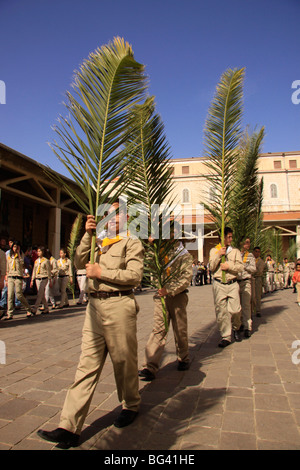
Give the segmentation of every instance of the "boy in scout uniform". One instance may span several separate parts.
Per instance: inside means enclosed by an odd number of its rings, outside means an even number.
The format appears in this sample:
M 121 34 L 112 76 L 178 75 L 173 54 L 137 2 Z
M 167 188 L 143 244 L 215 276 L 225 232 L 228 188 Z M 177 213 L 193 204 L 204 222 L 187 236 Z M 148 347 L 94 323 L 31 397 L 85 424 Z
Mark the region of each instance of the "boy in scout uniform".
M 288 258 L 284 258 L 283 265 L 283 277 L 284 289 L 288 289 L 289 288 L 290 276 L 290 271 L 291 273 L 290 267 L 290 263 L 288 262 Z
M 252 309 L 253 313 L 255 312 L 257 317 L 261 317 L 261 302 L 263 286 L 263 279 L 266 268 L 266 264 L 260 257 L 261 252 L 260 247 L 254 247 L 253 254 L 255 259 L 256 267 L 256 271 L 253 275 L 252 282 L 253 289 L 252 296 Z
M 250 248 L 250 239 L 246 238 L 241 252 L 244 268 L 242 272 L 238 274 L 238 281 L 240 289 L 241 312 L 242 314 L 241 320 L 245 338 L 250 338 L 252 329 L 251 306 L 251 300 L 252 292 L 251 280 L 252 276 L 256 271 L 256 266 L 255 259 L 253 254 L 249 252 Z
M 163 288 L 158 290 L 157 294 L 154 297 L 154 324 L 153 329 L 145 348 L 145 357 L 144 368 L 139 371 L 139 376 L 148 381 L 153 380 L 159 368 L 167 337 L 167 333 L 164 322 L 161 297 L 165 297 L 166 304 L 168 325 L 172 322 L 177 358 L 178 362 L 177 369 L 181 371 L 187 370 L 189 366 L 188 336 L 187 325 L 187 307 L 188 301 L 187 288 L 190 286 L 193 275 L 192 262 L 192 257 L 181 243 L 177 243 L 174 251 L 170 257 L 172 260 L 168 269 L 170 268 L 170 276 L 174 273 L 176 273 Z
M 14 306 L 14 302 L 15 292 L 17 298 L 25 308 L 27 313 L 26 317 L 31 317 L 32 314 L 30 306 L 23 293 L 24 262 L 24 259 L 21 253 L 20 243 L 14 241 L 7 257 L 7 267 L 6 274 L 7 278 L 8 294 L 8 307 L 7 314 L 2 320 L 9 320 L 13 318 Z
M 55 309 L 61 309 L 69 306 L 68 298 L 67 293 L 67 287 L 70 280 L 71 285 L 73 283 L 72 270 L 71 262 L 69 258 L 67 258 L 67 254 L 64 249 L 60 249 L 60 257 L 57 261 L 58 278 L 60 291 L 61 293 L 61 297 L 60 304 Z
M 42 303 L 44 307 L 42 313 L 47 314 L 49 313 L 48 303 L 46 302 L 45 295 L 45 291 L 48 281 L 51 282 L 51 269 L 49 260 L 44 256 L 45 251 L 44 247 L 40 246 L 37 250 L 38 257 L 35 261 L 30 286 L 32 289 L 34 281 L 36 282 L 37 290 L 37 296 L 35 304 L 32 309 L 32 315 L 35 315 L 41 304 Z
M 210 250 L 209 261 L 210 269 L 213 275 L 213 290 L 214 300 L 217 322 L 222 339 L 218 346 L 222 348 L 227 347 L 231 342 L 232 329 L 235 341 L 241 341 L 239 331 L 241 324 L 241 309 L 239 289 L 239 285 L 237 281 L 237 277 L 238 273 L 243 271 L 244 267 L 240 251 L 231 247 L 233 230 L 226 226 L 225 233 L 225 245 L 223 248 L 220 244 Z M 222 279 L 222 271 L 225 271 L 225 283 Z M 222 256 L 225 255 L 226 262 L 222 264 Z
M 127 214 L 120 206 L 120 211 L 109 220 L 108 227 L 108 236 L 102 241 L 101 254 L 98 250 L 95 264 L 89 263 L 92 232 L 96 227 L 94 216 L 88 216 L 86 224 L 86 231 L 76 252 L 75 259 L 75 265 L 77 269 L 85 268 L 88 281 L 89 302 L 87 307 L 82 340 L 82 351 L 74 383 L 68 391 L 62 412 L 59 427 L 52 432 L 41 430 L 37 433 L 44 439 L 54 442 L 58 442 L 60 447 L 65 448 L 78 445 L 81 430 L 108 352 L 113 364 L 119 400 L 122 402 L 122 411 L 114 423 L 115 427 L 123 427 L 131 424 L 137 416 L 140 402 L 137 356 L 136 320 L 138 308 L 132 290 L 141 283 L 143 274 L 143 260 L 144 250 L 140 241 L 121 234 L 122 229 L 127 222 Z M 113 204 L 110 209 L 110 213 L 119 209 L 119 204 Z
M 267 273 L 267 281 L 266 279 L 267 285 L 267 291 L 272 293 L 276 289 L 275 278 L 274 271 L 275 273 L 275 266 L 274 268 L 275 263 L 273 259 L 272 259 L 270 255 L 268 255 L 266 259 Z

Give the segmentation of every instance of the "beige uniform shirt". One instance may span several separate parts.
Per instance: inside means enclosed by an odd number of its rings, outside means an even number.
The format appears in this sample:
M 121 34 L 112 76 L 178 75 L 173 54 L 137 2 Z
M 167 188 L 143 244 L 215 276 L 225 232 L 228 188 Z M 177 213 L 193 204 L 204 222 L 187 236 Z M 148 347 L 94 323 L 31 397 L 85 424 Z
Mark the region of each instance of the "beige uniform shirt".
M 254 261 L 256 261 L 256 271 L 253 275 L 254 278 L 261 277 L 264 275 L 264 271 L 266 270 L 266 265 L 264 261 L 260 258 L 258 258 Z
M 61 258 L 57 260 L 58 277 L 59 276 L 68 276 L 72 277 L 71 261 L 68 258 L 62 259 Z
M 246 253 L 241 253 L 243 262 L 244 268 L 242 272 L 238 274 L 238 280 L 240 280 L 251 279 L 252 275 L 256 272 L 256 267 L 255 258 L 253 254 L 248 252 L 244 252 Z
M 96 256 L 96 262 L 98 262 L 101 268 L 101 279 L 88 279 L 88 292 L 104 291 L 109 292 L 120 290 L 127 290 L 135 288 L 141 283 L 143 275 L 144 259 L 144 250 L 140 240 L 128 237 L 120 240 L 118 242 L 104 248 L 102 253 L 98 250 Z M 91 236 L 86 232 L 81 241 L 76 251 L 74 261 L 76 269 L 84 269 L 90 258 Z
M 170 279 L 165 286 L 168 293 L 168 295 L 174 296 L 182 292 L 190 286 L 193 275 L 193 271 L 192 266 L 193 258 L 182 246 L 178 248 L 178 254 L 176 258 L 176 250 L 174 253 L 174 262 L 171 261 L 170 270 Z M 174 277 L 171 277 L 173 273 Z
M 57 262 L 56 260 L 52 255 L 49 261 L 50 261 L 51 274 L 52 278 L 54 278 L 58 275 L 58 271 Z
M 0 251 L 0 277 L 5 276 L 6 272 L 6 257 L 5 253 L 1 248 Z
M 225 258 L 230 268 L 226 272 L 226 282 L 236 279 L 239 272 L 243 272 L 244 266 L 242 259 L 241 254 L 239 250 L 235 248 L 229 247 L 226 253 Z M 222 271 L 220 267 L 220 263 L 222 262 L 222 257 L 220 257 L 218 251 L 216 247 L 215 247 L 210 250 L 209 260 L 210 270 L 213 274 L 213 277 L 221 281 L 222 281 Z
M 32 276 L 32 280 L 44 278 L 48 277 L 49 281 L 51 278 L 51 269 L 49 260 L 47 258 L 43 257 L 44 258 L 37 258 L 34 264 L 33 272 Z
M 10 276 L 14 276 L 23 277 L 24 271 L 24 257 L 17 255 L 15 258 L 14 254 L 12 257 L 10 254 L 7 257 L 7 274 L 10 278 Z

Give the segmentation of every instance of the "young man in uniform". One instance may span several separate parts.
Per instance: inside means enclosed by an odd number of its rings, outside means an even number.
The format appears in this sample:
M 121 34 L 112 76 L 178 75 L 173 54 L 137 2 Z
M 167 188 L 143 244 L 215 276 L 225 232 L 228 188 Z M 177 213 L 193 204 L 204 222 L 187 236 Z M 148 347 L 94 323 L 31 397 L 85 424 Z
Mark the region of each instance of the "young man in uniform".
M 256 266 L 255 259 L 253 254 L 249 252 L 250 248 L 250 238 L 246 238 L 244 242 L 243 247 L 241 252 L 244 268 L 242 272 L 238 274 L 238 281 L 240 289 L 241 312 L 242 314 L 241 320 L 245 338 L 250 338 L 252 329 L 251 306 L 251 302 L 252 290 L 251 280 L 252 276 L 256 271 Z
M 114 423 L 115 427 L 124 427 L 132 423 L 137 416 L 140 402 L 137 353 L 136 318 L 138 309 L 132 290 L 141 283 L 143 272 L 143 259 L 144 251 L 140 240 L 127 237 L 127 230 L 124 237 L 121 233 L 124 226 L 127 222 L 127 213 L 116 203 L 111 206 L 108 212 L 119 211 L 108 222 L 108 235 L 102 242 L 101 249 L 98 253 L 94 264 L 89 263 L 92 235 L 92 231 L 96 229 L 95 217 L 91 215 L 87 216 L 86 231 L 76 252 L 75 259 L 75 265 L 77 269 L 86 268 L 86 274 L 89 281 L 88 285 L 89 299 L 83 331 L 81 355 L 74 382 L 67 394 L 61 415 L 59 427 L 53 431 L 38 430 L 38 435 L 44 439 L 54 442 L 58 442 L 60 447 L 66 448 L 78 445 L 81 431 L 108 352 L 112 360 L 119 399 L 122 404 L 122 411 Z
M 209 261 L 210 269 L 213 275 L 213 291 L 215 307 L 217 322 L 222 339 L 218 346 L 222 348 L 226 347 L 231 344 L 232 329 L 235 341 L 241 341 L 239 331 L 241 324 L 241 309 L 239 289 L 239 285 L 237 281 L 237 277 L 238 273 L 243 271 L 244 267 L 240 251 L 231 247 L 233 230 L 229 227 L 225 227 L 225 246 L 218 245 L 210 250 Z M 222 271 L 225 271 L 225 283 L 223 280 Z M 225 262 L 222 262 L 222 256 L 225 256 Z
M 253 289 L 252 296 L 252 309 L 253 313 L 255 312 L 257 317 L 261 317 L 261 302 L 263 286 L 263 279 L 266 268 L 266 264 L 260 257 L 261 252 L 260 247 L 254 247 L 253 254 L 255 259 L 256 267 L 256 271 L 257 272 L 253 273 L 252 284 Z
M 177 242 L 172 250 L 172 255 L 168 257 L 173 260 L 166 269 L 170 269 L 170 278 L 166 285 L 161 289 L 159 289 L 154 297 L 154 323 L 153 328 L 145 348 L 145 355 L 144 368 L 139 371 L 139 376 L 147 381 L 153 380 L 159 368 L 167 337 L 167 333 L 164 322 L 161 297 L 165 298 L 167 313 L 167 318 L 168 326 L 172 322 L 175 343 L 178 363 L 177 368 L 180 372 L 189 369 L 188 333 L 187 328 L 187 307 L 188 301 L 187 288 L 190 286 L 193 275 L 192 262 L 192 257 L 184 247 L 181 242 Z M 175 272 L 177 274 L 172 277 Z

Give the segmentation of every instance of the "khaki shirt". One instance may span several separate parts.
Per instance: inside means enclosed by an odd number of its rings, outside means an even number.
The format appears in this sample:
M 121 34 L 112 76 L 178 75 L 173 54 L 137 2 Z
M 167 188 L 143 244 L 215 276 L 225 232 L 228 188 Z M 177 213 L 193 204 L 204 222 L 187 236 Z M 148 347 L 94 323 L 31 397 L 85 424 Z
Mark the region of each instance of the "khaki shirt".
M 32 280 L 48 277 L 49 281 L 51 278 L 51 269 L 49 260 L 47 258 L 43 257 L 44 258 L 37 258 L 34 264 L 34 266 L 32 276 Z
M 9 254 L 7 257 L 7 276 L 16 276 L 23 277 L 24 273 L 24 258 L 21 256 L 17 255 L 17 257 L 15 258 Z
M 126 290 L 133 289 L 141 283 L 143 275 L 144 260 L 144 250 L 141 242 L 137 239 L 128 237 L 122 239 L 116 243 L 106 247 L 100 255 L 100 250 L 97 250 L 95 262 L 98 262 L 101 268 L 101 279 L 88 278 L 88 292 L 104 291 L 109 292 L 120 290 Z M 91 236 L 86 232 L 81 240 L 80 244 L 77 248 L 75 255 L 74 262 L 76 269 L 84 269 L 86 264 L 89 262 L 91 245 Z
M 0 277 L 3 276 L 5 276 L 6 272 L 6 257 L 5 253 L 1 248 L 0 250 Z
M 72 277 L 71 261 L 67 258 L 63 259 L 59 258 L 56 263 L 57 265 L 58 272 L 58 276 L 68 276 Z
M 274 267 L 275 263 L 272 259 L 271 261 L 266 261 L 267 271 L 270 272 L 274 272 Z
M 240 280 L 251 279 L 252 275 L 256 272 L 256 267 L 255 258 L 253 254 L 248 252 L 249 253 L 241 253 L 244 267 L 243 272 L 239 273 L 238 276 L 238 280 Z
M 290 274 L 290 263 L 283 263 L 283 271 L 285 274 L 288 273 Z
M 182 253 L 178 252 L 178 256 L 176 258 L 176 250 L 174 253 L 175 259 L 170 265 L 170 279 L 165 286 L 169 296 L 174 296 L 182 292 L 190 286 L 193 275 L 193 271 L 192 267 L 193 257 L 182 247 L 178 247 L 179 250 L 183 249 Z M 172 278 L 172 272 L 175 275 Z
M 53 256 L 51 256 L 49 261 L 50 261 L 51 274 L 52 278 L 53 278 L 57 277 L 58 273 L 57 261 L 56 260 Z
M 237 248 L 232 248 L 229 252 L 227 249 L 227 255 L 226 253 L 225 258 L 229 266 L 229 270 L 225 271 L 226 275 L 226 282 L 236 279 L 239 272 L 243 272 L 244 268 L 243 262 L 242 260 L 241 253 Z M 210 250 L 209 260 L 210 270 L 213 274 L 213 277 L 221 281 L 222 281 L 222 271 L 220 267 L 220 263 L 222 262 L 222 257 L 220 257 L 216 247 L 215 247 Z
M 258 258 L 255 260 L 256 264 L 256 271 L 253 275 L 254 278 L 263 277 L 264 273 L 266 269 L 266 265 L 264 261 L 260 258 Z

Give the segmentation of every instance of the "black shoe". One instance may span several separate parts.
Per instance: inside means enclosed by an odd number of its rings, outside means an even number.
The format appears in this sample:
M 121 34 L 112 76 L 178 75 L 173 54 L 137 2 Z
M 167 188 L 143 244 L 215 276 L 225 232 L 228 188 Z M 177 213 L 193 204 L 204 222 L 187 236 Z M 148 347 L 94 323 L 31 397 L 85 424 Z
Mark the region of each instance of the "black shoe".
M 77 447 L 79 444 L 79 440 L 80 436 L 64 429 L 62 428 L 58 428 L 52 431 L 46 431 L 41 429 L 37 431 L 38 436 L 45 440 L 52 442 L 58 443 L 60 448 L 65 449 L 67 449 L 71 447 Z
M 245 329 L 244 334 L 245 338 L 250 338 L 251 336 L 251 331 L 249 329 Z
M 138 414 L 138 412 L 133 411 L 125 409 L 123 409 L 117 419 L 115 420 L 114 425 L 114 426 L 118 428 L 122 428 L 127 426 L 131 424 L 134 421 Z
M 256 317 L 261 317 L 261 314 L 260 313 L 256 313 Z
M 219 342 L 218 347 L 223 348 L 224 348 L 230 345 L 231 343 L 230 341 L 223 339 L 222 339 L 220 343 Z
M 239 331 L 235 330 L 233 332 L 233 336 L 236 342 L 240 342 L 242 341 L 240 336 Z
M 190 365 L 190 364 L 187 360 L 186 362 L 182 361 L 178 361 L 177 370 L 180 371 L 185 371 L 189 369 Z
M 138 375 L 143 378 L 143 379 L 147 381 L 151 381 L 155 379 L 155 376 L 149 369 L 145 368 L 138 372 Z

